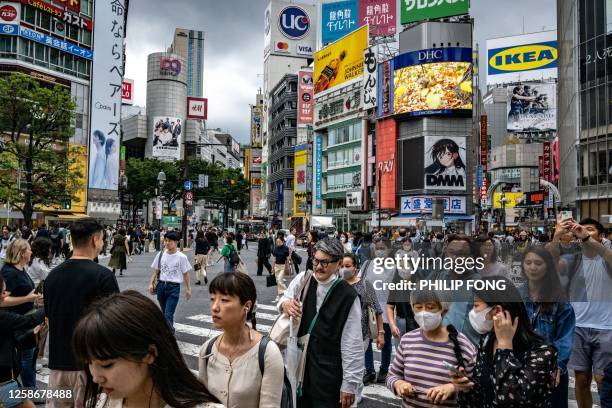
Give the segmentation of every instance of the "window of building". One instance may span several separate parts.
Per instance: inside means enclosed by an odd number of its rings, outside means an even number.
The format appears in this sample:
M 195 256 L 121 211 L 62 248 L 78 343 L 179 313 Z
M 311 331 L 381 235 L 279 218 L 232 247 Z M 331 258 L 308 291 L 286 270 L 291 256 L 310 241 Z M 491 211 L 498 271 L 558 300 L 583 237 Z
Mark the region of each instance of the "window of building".
M 26 22 L 33 25 L 36 23 L 36 11 L 33 7 L 27 6 L 24 5 L 22 9 L 22 17 L 24 20 Z
M 91 46 L 92 40 L 92 35 L 91 31 L 84 29 L 82 30 L 81 31 L 81 38 L 80 42 L 86 45 Z
M 85 14 L 89 16 L 92 16 L 92 0 L 81 0 L 81 8 L 80 10 L 82 14 Z
M 44 45 L 37 43 L 33 45 L 35 50 L 34 54 L 35 58 L 40 61 L 46 61 L 45 56 L 45 49 L 46 47 Z
M 39 27 L 44 29 L 48 31 L 52 31 L 51 22 L 51 15 L 46 13 L 40 12 L 39 13 Z
M 11 54 L 16 52 L 16 38 L 9 36 L 4 36 L 0 37 L 0 56 L 4 56 L 5 52 L 7 54 Z

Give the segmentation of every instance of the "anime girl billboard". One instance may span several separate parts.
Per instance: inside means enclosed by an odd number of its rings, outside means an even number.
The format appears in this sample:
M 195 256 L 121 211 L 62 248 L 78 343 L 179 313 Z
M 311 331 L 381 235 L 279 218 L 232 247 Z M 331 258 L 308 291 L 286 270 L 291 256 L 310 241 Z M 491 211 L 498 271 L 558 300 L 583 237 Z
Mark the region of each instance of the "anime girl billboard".
M 466 137 L 451 137 L 429 136 L 425 138 L 425 158 L 424 162 L 425 166 L 424 172 L 426 189 L 465 191 L 467 183 L 466 178 L 466 166 L 465 162 L 466 152 Z

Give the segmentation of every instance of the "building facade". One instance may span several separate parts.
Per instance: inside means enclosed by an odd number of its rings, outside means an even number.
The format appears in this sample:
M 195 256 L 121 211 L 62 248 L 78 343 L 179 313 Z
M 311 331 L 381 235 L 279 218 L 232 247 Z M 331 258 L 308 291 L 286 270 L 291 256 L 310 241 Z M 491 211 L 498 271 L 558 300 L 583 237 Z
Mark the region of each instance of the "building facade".
M 559 46 L 559 152 L 560 192 L 563 205 L 575 209 L 575 215 L 579 218 L 592 217 L 607 224 L 611 221 L 612 207 L 612 126 L 612 105 L 610 101 L 612 70 L 612 58 L 609 49 L 612 39 L 612 5 L 610 1 L 602 0 L 557 1 L 557 11 Z
M 283 76 L 270 93 L 271 97 L 269 112 L 268 163 L 268 207 L 274 218 L 273 222 L 279 223 L 284 228 L 288 228 L 293 212 L 294 166 L 294 147 L 297 141 L 297 75 L 289 74 Z
M 168 50 L 168 52 L 180 55 L 185 59 L 186 65 L 185 69 L 187 76 L 187 95 L 195 97 L 203 97 L 204 65 L 205 33 L 202 31 L 185 29 L 176 27 L 172 44 Z
M 0 20 L 0 75 L 5 75 L 15 72 L 20 72 L 38 81 L 43 86 L 51 87 L 58 85 L 68 91 L 76 102 L 74 134 L 69 141 L 71 147 L 76 147 L 85 156 L 80 171 L 83 175 L 82 183 L 83 187 L 77 194 L 78 200 L 68 205 L 59 202 L 57 208 L 35 209 L 34 220 L 39 223 L 60 220 L 73 214 L 87 214 L 106 221 L 116 221 L 120 214 L 117 189 L 107 190 L 88 188 L 87 169 L 91 115 L 93 110 L 91 99 L 92 74 L 94 61 L 106 58 L 106 50 L 94 50 L 93 35 L 94 27 L 99 29 L 95 32 L 100 36 L 107 35 L 107 41 L 115 34 L 111 31 L 97 27 L 94 18 L 95 0 L 76 0 L 66 4 L 41 0 L 34 2 L 0 2 L 3 10 Z M 117 15 L 120 39 L 119 43 L 122 49 L 127 24 L 128 0 L 119 2 L 112 10 Z M 20 214 L 9 211 L 6 215 L 13 219 L 22 218 Z M 124 68 L 122 64 L 119 68 L 121 77 Z

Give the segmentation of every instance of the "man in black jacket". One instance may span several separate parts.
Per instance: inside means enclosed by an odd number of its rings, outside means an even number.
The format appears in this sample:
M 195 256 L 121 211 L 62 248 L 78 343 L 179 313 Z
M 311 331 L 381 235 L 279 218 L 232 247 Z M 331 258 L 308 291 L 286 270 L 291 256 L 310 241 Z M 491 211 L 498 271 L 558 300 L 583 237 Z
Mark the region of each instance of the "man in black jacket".
M 257 276 L 262 276 L 263 270 L 264 265 L 270 274 L 272 274 L 272 269 L 270 264 L 269 259 L 271 252 L 271 243 L 269 238 L 263 232 L 259 234 L 257 256 Z

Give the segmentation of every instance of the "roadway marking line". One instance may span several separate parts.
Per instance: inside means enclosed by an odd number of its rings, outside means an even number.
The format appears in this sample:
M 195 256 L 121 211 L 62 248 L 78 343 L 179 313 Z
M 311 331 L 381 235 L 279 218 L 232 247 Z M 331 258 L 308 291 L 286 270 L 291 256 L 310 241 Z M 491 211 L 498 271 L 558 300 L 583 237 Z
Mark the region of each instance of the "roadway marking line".
M 262 309 L 271 311 L 279 313 L 278 312 L 278 310 L 276 306 L 271 305 L 259 304 L 259 302 L 256 306 L 257 310 Z
M 259 319 L 263 319 L 272 321 L 276 321 L 278 315 L 275 315 L 267 313 L 260 312 L 256 312 L 256 317 L 259 321 Z M 187 317 L 189 319 L 194 320 L 205 321 L 206 317 L 211 315 L 202 314 L 198 314 L 200 315 L 195 315 Z

